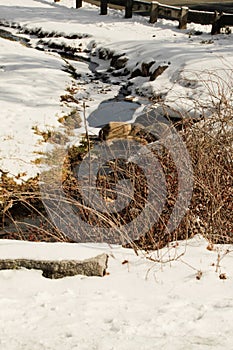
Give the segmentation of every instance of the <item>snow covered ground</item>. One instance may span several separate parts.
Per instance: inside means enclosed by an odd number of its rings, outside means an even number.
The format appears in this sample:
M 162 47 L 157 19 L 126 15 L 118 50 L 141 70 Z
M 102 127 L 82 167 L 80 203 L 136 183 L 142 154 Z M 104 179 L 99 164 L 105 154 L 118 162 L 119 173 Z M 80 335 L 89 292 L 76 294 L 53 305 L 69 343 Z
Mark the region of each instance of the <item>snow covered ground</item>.
M 149 102 L 148 97 L 157 98 L 156 110 L 161 110 L 160 100 L 174 110 L 192 114 L 199 113 L 198 106 L 206 106 L 204 113 L 210 111 L 212 99 L 218 102 L 223 94 L 230 99 L 233 57 L 232 48 L 233 36 L 222 34 L 211 38 L 210 27 L 190 24 L 186 30 L 178 30 L 174 21 L 159 20 L 155 25 L 148 24 L 148 18 L 135 17 L 125 20 L 121 11 L 110 10 L 108 16 L 100 16 L 98 8 L 84 3 L 84 8 L 77 10 L 72 8 L 72 0 L 62 0 L 56 4 L 51 0 L 0 0 L 0 94 L 1 98 L 0 169 L 15 175 L 25 172 L 25 179 L 40 171 L 34 161 L 46 149 L 46 145 L 35 131 L 58 130 L 65 133 L 65 127 L 57 120 L 76 107 L 83 119 L 82 102 L 86 102 L 86 116 L 92 133 L 97 133 L 101 125 L 112 120 L 134 121 Z M 233 349 L 233 337 L 232 329 L 233 311 L 232 281 L 233 277 L 232 246 L 216 246 L 207 250 L 208 243 L 199 235 L 186 242 L 181 242 L 151 255 L 160 262 L 150 261 L 142 254 L 137 257 L 133 251 L 114 246 L 92 244 L 36 243 L 0 240 L 0 257 L 65 258 L 83 259 L 104 252 L 109 254 L 108 274 L 104 278 L 78 276 L 55 280 L 44 279 L 39 271 L 0 271 L 0 348 L 6 350 L 148 350 L 160 348 L 166 350 Z M 122 88 L 126 88 L 128 77 L 143 63 L 152 63 L 151 70 L 166 64 L 168 68 L 154 81 L 147 77 L 137 76 L 132 79 L 127 91 L 134 97 L 135 103 L 116 100 Z M 109 53 L 123 55 L 128 59 L 124 68 L 128 70 L 129 76 L 118 76 L 109 71 L 110 59 L 103 60 L 98 57 L 100 50 L 103 56 Z M 64 60 L 57 52 L 40 51 L 51 44 L 68 45 L 85 59 L 90 58 L 92 65 L 87 61 Z M 60 102 L 60 96 L 67 94 L 70 87 L 74 89 L 74 96 L 80 103 L 67 105 Z M 23 43 L 4 39 L 2 30 L 6 30 L 18 37 L 28 39 Z M 84 130 L 83 123 L 80 128 L 74 128 L 70 134 L 70 142 L 78 142 L 80 133 Z M 48 33 L 60 33 L 59 37 L 38 36 L 39 28 Z M 75 79 L 67 71 L 68 62 L 81 77 Z M 96 72 L 102 77 L 98 81 Z M 75 40 L 72 34 L 79 35 Z
M 208 242 L 197 236 L 187 243 L 183 242 L 177 247 L 161 250 L 160 257 L 165 261 L 186 253 L 177 260 L 170 263 L 156 263 L 148 260 L 142 255 L 137 258 L 132 251 L 115 246 L 111 248 L 101 245 L 50 243 L 35 243 L 0 240 L 0 258 L 24 257 L 37 259 L 42 258 L 74 258 L 78 259 L 87 258 L 105 252 L 110 253 L 108 273 L 105 277 L 86 277 L 82 276 L 70 277 L 58 280 L 52 280 L 42 277 L 41 272 L 25 270 L 0 272 L 0 347 L 5 350 L 74 350 L 130 350 L 173 349 L 177 350 L 212 349 L 232 349 L 232 310 L 233 306 L 232 287 L 233 270 L 232 265 L 233 256 L 231 247 L 217 247 L 214 251 L 207 250 Z M 218 253 L 222 259 L 216 273 Z M 221 273 L 226 274 L 227 280 L 218 278 Z M 197 279 L 198 271 L 202 272 L 201 280 Z M 231 249 L 224 257 L 227 248 Z
M 169 113 L 177 115 L 177 110 L 182 114 L 198 115 L 212 113 L 212 102 L 218 103 L 223 94 L 231 99 L 232 64 L 233 60 L 232 47 L 232 35 L 221 34 L 211 38 L 209 26 L 189 24 L 187 30 L 178 30 L 176 21 L 159 20 L 155 25 L 148 24 L 148 19 L 134 15 L 132 19 L 124 19 L 124 12 L 111 10 L 107 16 L 99 16 L 99 8 L 86 4 L 80 9 L 73 9 L 73 0 L 65 0 L 55 3 L 51 0 L 46 1 L 32 0 L 10 0 L 6 3 L 0 0 L 0 28 L 9 31 L 16 36 L 26 38 L 30 46 L 0 38 L 1 62 L 0 69 L 1 93 L 0 168 L 13 174 L 26 173 L 25 178 L 36 175 L 40 170 L 33 162 L 45 148 L 41 136 L 35 133 L 35 129 L 44 130 L 62 128 L 57 120 L 68 111 L 60 102 L 60 96 L 67 93 L 66 89 L 74 84 L 76 91 L 76 97 L 80 102 L 79 112 L 82 116 L 83 111 L 81 106 L 84 100 L 87 104 L 86 116 L 90 126 L 90 132 L 95 133 L 99 130 L 94 128 L 111 120 L 135 121 L 134 111 L 139 114 L 148 102 L 148 97 L 154 97 L 156 111 L 160 114 L 166 104 L 169 108 Z M 97 63 L 96 72 L 107 75 L 109 83 L 93 80 L 93 74 L 87 62 L 68 61 L 81 76 L 75 80 L 63 70 L 67 63 L 57 53 L 34 50 L 45 48 L 54 44 L 70 46 L 80 56 L 91 59 L 93 63 Z M 166 70 L 152 82 L 149 77 L 136 76 L 130 79 L 130 86 L 127 91 L 134 96 L 140 96 L 138 105 L 112 105 L 103 112 L 103 102 L 116 97 L 122 88 L 126 88 L 130 75 L 138 69 L 142 69 L 142 64 L 150 64 L 149 74 L 161 66 L 167 66 Z M 127 60 L 125 67 L 129 74 L 118 77 L 108 72 L 110 65 L 109 52 L 113 55 L 120 55 Z M 38 35 L 39 30 L 50 33 L 49 37 Z M 78 135 L 84 129 L 75 129 L 74 133 L 77 141 Z M 99 50 L 105 59 L 99 59 Z M 71 38 L 74 34 L 80 38 Z M 59 32 L 59 37 L 53 36 Z

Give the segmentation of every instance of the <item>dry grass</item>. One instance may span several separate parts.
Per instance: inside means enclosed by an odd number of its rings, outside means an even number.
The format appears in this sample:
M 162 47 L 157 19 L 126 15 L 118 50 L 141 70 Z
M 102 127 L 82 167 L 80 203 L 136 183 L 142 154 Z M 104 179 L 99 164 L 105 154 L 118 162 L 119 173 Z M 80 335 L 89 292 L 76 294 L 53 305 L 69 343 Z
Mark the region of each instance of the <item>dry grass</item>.
M 233 119 L 231 113 L 227 114 L 221 113 L 210 119 L 205 120 L 193 126 L 188 130 L 184 132 L 184 137 L 191 157 L 193 162 L 194 174 L 194 187 L 192 200 L 190 210 L 194 216 L 198 219 L 198 224 L 201 229 L 201 233 L 209 240 L 214 243 L 233 243 L 233 131 Z
M 161 188 L 161 178 L 153 169 L 153 165 L 148 157 L 147 168 L 151 168 L 152 176 L 148 180 L 147 175 L 139 165 L 135 164 L 133 160 L 125 160 L 120 155 L 116 158 L 116 153 L 100 166 L 95 183 L 90 182 L 90 170 L 96 159 L 96 154 L 92 157 L 87 153 L 95 144 L 89 139 L 84 139 L 80 146 L 70 148 L 60 164 L 61 168 L 50 177 L 52 192 L 48 193 L 50 203 L 53 203 L 56 213 L 56 205 L 62 208 L 68 205 L 68 209 L 74 210 L 75 215 L 80 217 L 82 221 L 90 227 L 89 231 L 80 227 L 72 227 L 69 212 L 65 210 L 60 219 L 71 231 L 70 236 L 63 232 L 47 215 L 41 195 L 41 190 L 38 177 L 19 183 L 2 172 L 0 180 L 1 236 L 5 238 L 12 238 L 42 241 L 88 241 L 118 243 L 138 249 L 148 250 L 161 248 L 176 240 L 185 239 L 199 233 L 205 237 L 212 243 L 233 243 L 233 113 L 231 103 L 223 95 L 217 101 L 213 97 L 214 108 L 212 117 L 203 117 L 198 123 L 186 117 L 176 125 L 177 130 L 188 150 L 193 169 L 193 188 L 188 210 L 177 227 L 171 233 L 167 228 L 168 222 L 178 197 L 179 187 L 179 175 L 173 155 L 166 147 L 156 142 L 150 148 L 163 174 L 166 191 L 166 199 L 162 198 Z M 98 196 L 93 201 L 91 206 L 84 200 L 82 184 L 77 178 L 77 171 L 85 158 L 89 163 L 89 167 L 86 173 L 85 187 L 97 190 Z M 161 211 L 159 205 L 153 208 L 153 213 L 147 213 L 140 222 L 138 218 L 148 204 L 148 190 L 151 178 L 154 178 L 154 195 L 162 207 Z M 113 210 L 113 204 L 120 192 L 127 204 L 117 211 Z M 47 155 L 48 164 L 54 165 L 54 159 L 59 156 L 59 152 L 55 149 L 54 153 Z M 64 196 L 58 204 L 56 193 L 57 189 L 61 184 Z M 124 154 L 129 153 L 130 142 L 125 144 Z M 101 210 L 98 198 L 104 203 L 105 211 Z M 130 224 L 130 230 L 124 228 Z
M 40 190 L 38 182 L 38 176 L 25 181 L 8 176 L 2 172 L 0 179 L 0 238 L 11 239 L 16 239 L 34 241 L 69 241 L 69 239 L 59 231 L 47 217 L 45 209 L 41 200 Z
M 151 225 L 151 221 L 160 208 L 153 208 L 153 215 L 144 216 L 144 222 L 137 222 L 138 216 L 144 211 L 148 201 L 148 181 L 142 169 L 133 162 L 114 157 L 110 161 L 101 164 L 95 184 L 89 182 L 89 172 L 86 173 L 86 182 L 81 184 L 75 175 L 78 167 L 82 162 L 88 151 L 88 144 L 86 140 L 79 148 L 71 148 L 65 163 L 67 171 L 63 173 L 63 188 L 66 194 L 65 200 L 90 227 L 92 232 L 80 232 L 78 239 L 100 241 L 104 240 L 110 243 L 120 243 L 132 248 L 146 250 L 162 248 L 172 241 L 185 239 L 199 233 L 213 243 L 233 243 L 233 212 L 232 208 L 233 190 L 232 146 L 233 142 L 231 112 L 225 114 L 220 113 L 210 118 L 203 118 L 200 122 L 196 123 L 189 119 L 183 120 L 177 126 L 189 153 L 193 168 L 193 190 L 187 213 L 173 232 L 168 232 L 167 225 L 178 196 L 179 184 L 178 174 L 174 160 L 168 150 L 164 147 L 152 147 L 154 155 L 159 161 L 165 178 L 167 195 L 163 208 L 155 224 Z M 97 189 L 99 197 L 92 200 L 92 206 L 88 206 L 82 195 L 83 186 L 92 190 Z M 122 210 L 114 211 L 111 205 L 120 194 L 126 197 L 127 204 Z M 121 180 L 128 180 L 134 191 L 127 191 L 127 186 L 118 186 Z M 99 210 L 99 198 L 103 198 L 107 211 Z M 154 191 L 159 193 L 160 180 L 159 178 Z M 136 222 L 129 230 L 125 230 L 126 225 Z M 147 233 L 143 234 L 142 226 L 148 227 Z M 96 157 L 88 159 L 90 166 Z M 157 197 L 158 202 L 163 199 Z M 114 228 L 114 236 L 111 235 Z M 104 234 L 101 229 L 105 228 Z

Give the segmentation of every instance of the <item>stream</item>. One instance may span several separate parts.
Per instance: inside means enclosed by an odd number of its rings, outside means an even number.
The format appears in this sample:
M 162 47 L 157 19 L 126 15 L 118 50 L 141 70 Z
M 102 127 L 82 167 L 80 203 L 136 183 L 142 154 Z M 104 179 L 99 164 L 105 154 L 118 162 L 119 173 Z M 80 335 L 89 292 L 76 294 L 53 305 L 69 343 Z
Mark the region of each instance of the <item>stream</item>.
M 114 98 L 104 99 L 100 104 L 98 109 L 91 113 L 87 119 L 89 126 L 99 128 L 111 121 L 116 121 L 129 122 L 134 121 L 134 114 L 140 106 L 139 102 L 128 101 L 124 99 L 129 93 L 127 87 L 127 83 L 120 86 L 118 93 Z M 75 70 L 69 73 L 76 79 L 80 78 L 78 67 L 78 62 L 86 64 L 89 71 L 86 75 L 87 80 L 90 80 L 90 84 L 94 86 L 99 82 L 106 84 L 115 86 L 119 84 L 118 82 L 112 83 L 108 74 L 98 72 L 98 64 L 90 59 L 76 53 L 66 52 L 55 48 L 51 49 L 45 46 L 39 45 L 37 47 L 33 47 L 30 42 L 30 38 L 16 35 L 5 29 L 0 28 L 0 37 L 4 39 L 17 42 L 22 45 L 34 50 L 37 49 L 46 53 L 52 53 L 50 52 L 58 53 L 65 62 L 72 66 L 73 61 L 75 64 Z M 81 78 L 85 80 L 85 76 Z M 106 119 L 106 115 L 110 116 Z
M 54 49 L 49 49 L 45 47 L 34 48 L 29 37 L 31 36 L 16 35 L 5 28 L 0 28 L 0 37 L 5 40 L 9 40 L 24 46 L 30 50 L 34 50 L 38 49 L 46 54 L 57 53 L 59 54 L 64 63 L 68 63 L 72 70 L 65 69 L 67 68 L 64 64 L 64 71 L 71 75 L 78 80 L 80 78 L 86 85 L 90 95 L 99 86 L 106 90 L 98 101 L 100 102 L 97 108 L 91 111 L 91 113 L 87 116 L 87 120 L 89 127 L 99 129 L 107 123 L 113 121 L 134 122 L 137 116 L 141 113 L 143 106 L 140 102 L 127 101 L 125 98 L 129 93 L 127 89 L 127 83 L 120 84 L 116 82 L 112 84 L 110 76 L 106 75 L 106 73 L 101 74 L 98 70 L 98 64 L 94 62 L 89 58 L 80 57 L 75 54 L 69 53 Z M 33 227 L 40 227 L 42 222 L 46 226 L 46 219 L 38 215 L 28 215 L 27 210 L 20 205 L 21 210 L 17 208 L 18 215 L 15 222 L 13 223 L 6 218 L 4 229 L 0 230 L 0 236 L 3 238 L 17 238 L 18 232 L 21 232 L 22 237 L 26 237 L 30 240 L 28 230 L 33 237 Z M 79 64 L 87 67 L 85 73 L 79 74 Z M 35 238 L 39 238 L 37 231 L 34 236 Z

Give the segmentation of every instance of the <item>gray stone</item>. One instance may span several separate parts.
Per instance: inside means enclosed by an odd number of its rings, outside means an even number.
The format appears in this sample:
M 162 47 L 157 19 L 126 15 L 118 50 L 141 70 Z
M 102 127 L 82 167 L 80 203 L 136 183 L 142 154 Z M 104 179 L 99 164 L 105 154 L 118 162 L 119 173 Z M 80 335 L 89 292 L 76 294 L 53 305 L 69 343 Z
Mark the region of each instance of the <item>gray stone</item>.
M 93 258 L 82 260 L 84 261 L 74 260 L 63 260 L 59 261 L 49 260 L 43 260 L 21 259 L 6 259 L 0 260 L 0 270 L 18 269 L 22 268 L 31 269 L 41 270 L 43 271 L 42 275 L 47 278 L 55 279 L 62 278 L 68 276 L 82 275 L 91 276 L 104 276 L 106 273 L 108 258 L 107 254 L 104 253 Z

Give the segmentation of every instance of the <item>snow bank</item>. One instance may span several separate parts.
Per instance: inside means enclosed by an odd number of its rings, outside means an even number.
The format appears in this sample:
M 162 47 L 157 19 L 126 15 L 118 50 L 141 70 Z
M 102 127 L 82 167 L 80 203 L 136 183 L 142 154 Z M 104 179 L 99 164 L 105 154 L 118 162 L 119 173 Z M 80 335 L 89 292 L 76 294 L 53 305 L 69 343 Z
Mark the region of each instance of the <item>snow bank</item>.
M 160 255 L 165 260 L 174 258 L 185 252 L 184 256 L 170 263 L 157 263 L 147 260 L 142 254 L 137 258 L 132 251 L 115 246 L 111 248 L 104 245 L 70 244 L 56 243 L 49 244 L 8 241 L 0 240 L 0 257 L 77 258 L 86 258 L 106 251 L 110 255 L 108 273 L 106 277 L 70 277 L 59 280 L 49 280 L 42 277 L 40 271 L 31 271 L 25 270 L 0 272 L 0 297 L 1 303 L 0 320 L 1 347 L 7 350 L 36 350 L 40 349 L 63 350 L 77 349 L 82 350 L 96 349 L 133 350 L 137 349 L 150 350 L 158 347 L 166 350 L 195 349 L 230 349 L 233 341 L 231 327 L 233 302 L 231 281 L 233 276 L 232 261 L 232 251 L 223 257 L 227 247 L 218 246 L 212 251 L 206 250 L 207 242 L 197 235 L 196 237 L 186 243 L 181 241 L 179 247 L 161 250 Z M 219 253 L 222 259 L 217 273 L 215 273 Z M 219 279 L 219 273 L 226 273 L 227 280 Z M 200 280 L 196 279 L 199 270 L 203 275 Z

